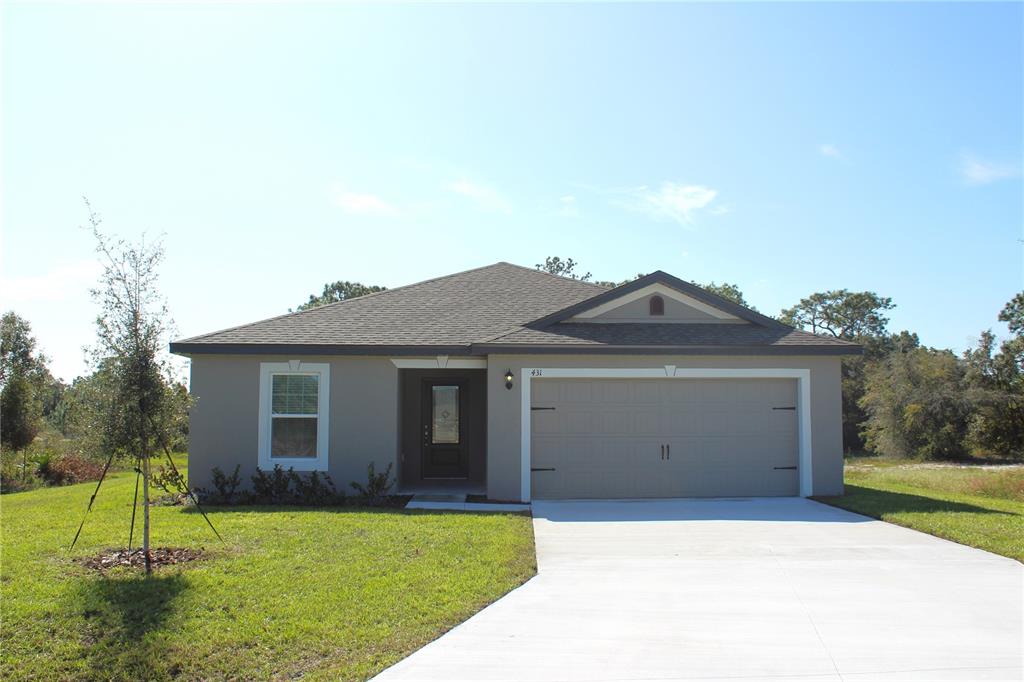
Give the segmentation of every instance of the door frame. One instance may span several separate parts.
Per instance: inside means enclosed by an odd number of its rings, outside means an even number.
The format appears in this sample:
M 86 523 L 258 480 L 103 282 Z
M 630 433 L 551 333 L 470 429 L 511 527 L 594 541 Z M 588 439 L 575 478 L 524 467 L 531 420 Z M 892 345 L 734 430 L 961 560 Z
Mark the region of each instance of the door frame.
M 469 473 L 466 482 L 481 488 L 486 486 L 487 456 L 487 372 L 485 368 L 438 367 L 435 359 L 431 359 L 421 367 L 407 367 L 397 368 L 397 393 L 396 428 L 398 436 L 396 444 L 396 458 L 398 469 L 396 476 L 400 490 L 411 489 L 422 491 L 430 486 L 444 484 L 444 479 L 424 479 L 420 468 L 421 426 L 421 380 L 425 378 L 447 381 L 465 381 L 468 388 L 467 399 L 467 412 L 463 415 L 465 432 L 469 449 Z
M 555 367 L 535 368 L 525 367 L 520 370 L 521 384 L 521 484 L 522 501 L 527 502 L 531 501 L 531 381 L 549 379 L 663 379 L 668 378 L 691 379 L 745 379 L 774 378 L 795 379 L 797 383 L 797 417 L 799 493 L 802 498 L 813 495 L 810 400 L 810 370 L 799 368 L 679 368 L 673 364 L 655 368 L 561 368 Z

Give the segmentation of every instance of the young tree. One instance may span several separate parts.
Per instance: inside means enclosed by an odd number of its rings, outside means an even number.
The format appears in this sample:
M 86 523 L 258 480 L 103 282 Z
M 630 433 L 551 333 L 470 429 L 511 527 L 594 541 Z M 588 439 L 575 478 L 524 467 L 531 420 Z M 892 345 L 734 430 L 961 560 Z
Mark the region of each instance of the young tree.
M 356 282 L 342 281 L 324 284 L 323 292 L 318 296 L 310 295 L 308 301 L 298 306 L 296 310 L 301 311 L 340 301 L 347 300 L 386 290 L 386 286 L 366 285 Z
M 104 448 L 111 459 L 116 455 L 129 456 L 135 460 L 141 473 L 143 486 L 143 548 L 146 572 L 152 571 L 149 504 L 152 456 L 170 443 L 176 428 L 175 400 L 170 366 L 164 354 L 170 323 L 167 307 L 158 289 L 159 269 L 164 253 L 161 241 L 147 242 L 144 237 L 137 245 L 109 237 L 101 231 L 101 219 L 87 203 L 90 225 L 103 266 L 98 287 L 91 292 L 101 308 L 97 321 L 97 343 L 93 351 L 93 360 L 97 370 L 105 373 L 105 397 L 96 416 L 96 426 Z

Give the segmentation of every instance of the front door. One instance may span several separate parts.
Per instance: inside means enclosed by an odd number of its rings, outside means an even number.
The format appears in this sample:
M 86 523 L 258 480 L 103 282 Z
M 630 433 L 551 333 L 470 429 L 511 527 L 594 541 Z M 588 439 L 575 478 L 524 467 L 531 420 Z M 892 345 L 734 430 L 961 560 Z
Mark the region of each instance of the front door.
M 421 470 L 423 478 L 452 479 L 466 478 L 468 474 L 468 461 L 464 423 L 467 401 L 466 390 L 467 382 L 460 380 L 429 380 L 423 380 L 421 398 Z

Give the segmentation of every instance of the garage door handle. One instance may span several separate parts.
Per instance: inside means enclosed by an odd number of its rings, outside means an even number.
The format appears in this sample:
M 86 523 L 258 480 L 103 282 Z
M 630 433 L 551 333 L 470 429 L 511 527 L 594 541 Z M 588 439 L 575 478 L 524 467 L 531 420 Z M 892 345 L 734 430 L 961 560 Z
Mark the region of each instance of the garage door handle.
M 553 411 L 557 408 L 553 407 L 530 407 L 531 411 Z
M 774 467 L 775 470 L 796 470 L 798 466 L 784 466 L 782 467 Z
M 670 444 L 668 444 L 664 447 L 666 448 L 666 459 L 669 459 L 670 461 Z
M 531 468 L 531 472 L 551 471 L 555 471 L 557 469 L 553 468 Z
M 795 406 L 787 406 L 783 407 L 774 407 L 771 409 L 776 410 L 795 411 Z
M 661 447 L 661 459 L 664 460 L 665 458 L 665 445 L 663 444 L 659 447 Z

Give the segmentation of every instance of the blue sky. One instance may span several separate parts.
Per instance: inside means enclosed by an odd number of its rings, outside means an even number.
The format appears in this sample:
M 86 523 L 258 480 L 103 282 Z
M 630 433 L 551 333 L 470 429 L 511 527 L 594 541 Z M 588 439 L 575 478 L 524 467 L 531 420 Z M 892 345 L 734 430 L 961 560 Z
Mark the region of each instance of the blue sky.
M 2 28 L 3 231 L 0 246 L 0 305 L 28 317 L 59 375 L 69 379 L 84 369 L 81 347 L 92 341 L 95 311 L 87 293 L 97 268 L 80 196 L 87 194 L 110 230 L 129 236 L 165 234 L 164 289 L 181 335 L 192 335 L 279 314 L 337 278 L 394 286 L 501 260 L 532 266 L 548 255 L 571 256 L 602 280 L 662 269 L 692 281 L 734 281 L 759 310 L 772 314 L 814 291 L 834 288 L 869 289 L 894 298 L 891 328 L 916 330 L 926 344 L 962 350 L 995 319 L 1004 302 L 1022 288 L 1022 24 L 1022 4 L 861 4 L 360 6 L 354 5 L 7 5 Z

